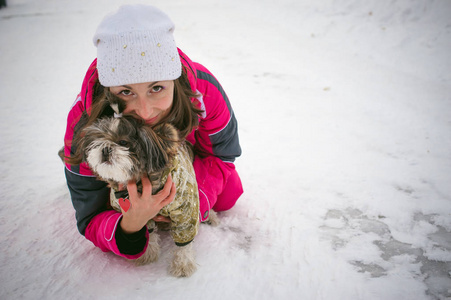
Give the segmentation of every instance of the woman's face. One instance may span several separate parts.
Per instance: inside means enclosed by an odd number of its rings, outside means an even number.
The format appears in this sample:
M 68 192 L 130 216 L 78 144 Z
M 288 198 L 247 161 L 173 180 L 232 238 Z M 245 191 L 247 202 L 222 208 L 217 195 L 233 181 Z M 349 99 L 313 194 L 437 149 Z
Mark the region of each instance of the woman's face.
M 156 82 L 151 82 L 134 84 L 130 84 L 119 86 L 110 87 L 110 91 L 122 99 L 126 102 L 126 107 L 123 113 L 133 114 L 137 115 L 146 121 L 146 123 L 151 125 L 155 124 L 168 114 L 173 103 L 174 81 L 160 81 Z

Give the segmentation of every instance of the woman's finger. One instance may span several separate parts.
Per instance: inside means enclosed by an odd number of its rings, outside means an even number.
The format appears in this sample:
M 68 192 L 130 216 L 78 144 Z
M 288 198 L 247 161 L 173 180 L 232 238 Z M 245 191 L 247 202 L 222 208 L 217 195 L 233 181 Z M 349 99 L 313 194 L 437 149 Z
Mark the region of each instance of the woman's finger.
M 163 200 L 160 204 L 163 207 L 167 205 L 173 201 L 175 197 L 176 193 L 176 188 L 175 183 L 172 183 L 171 188 L 170 194 L 164 199 Z
M 147 198 L 151 196 L 152 194 L 152 185 L 148 177 L 147 176 L 143 176 L 141 179 L 142 185 L 142 196 L 143 198 Z
M 156 222 L 164 222 L 169 223 L 172 221 L 168 218 L 160 215 L 158 215 L 152 219 Z
M 129 181 L 127 184 L 127 189 L 129 196 L 130 199 L 136 199 L 138 198 L 138 194 L 136 182 L 134 181 Z
M 170 173 L 167 178 L 167 180 L 162 190 L 156 195 L 160 200 L 161 201 L 167 198 L 168 195 L 170 194 L 172 185 L 172 177 Z

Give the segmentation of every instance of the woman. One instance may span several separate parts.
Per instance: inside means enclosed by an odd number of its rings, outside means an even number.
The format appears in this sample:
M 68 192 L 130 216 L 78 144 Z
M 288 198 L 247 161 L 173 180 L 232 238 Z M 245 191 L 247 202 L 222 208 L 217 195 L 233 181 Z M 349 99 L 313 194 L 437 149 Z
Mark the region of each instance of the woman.
M 64 154 L 72 164 L 67 164 L 65 173 L 76 215 L 78 231 L 104 251 L 112 251 L 116 254 L 131 259 L 139 258 L 146 250 L 148 234 L 144 226 L 151 217 L 156 221 L 165 221 L 163 217 L 157 215 L 160 209 L 172 201 L 175 195 L 175 186 L 169 178 L 161 192 L 151 196 L 151 186 L 148 178 L 143 178 L 143 191 L 139 194 L 135 181 L 127 184 L 131 206 L 127 212 L 119 213 L 109 208 L 109 189 L 104 182 L 98 181 L 85 163 L 73 164 L 81 159 L 76 147 L 76 138 L 84 128 L 105 114 L 101 101 L 104 92 L 113 93 L 124 100 L 126 104 L 124 112 L 143 119 L 151 126 L 170 121 L 179 131 L 181 136 L 194 145 L 195 158 L 193 164 L 199 189 L 201 222 L 207 220 L 211 210 L 222 211 L 232 208 L 243 191 L 233 162 L 241 153 L 235 116 L 226 94 L 214 76 L 202 65 L 191 61 L 175 44 L 173 37 L 174 24 L 166 15 L 155 7 L 140 5 L 121 6 L 118 11 L 105 17 L 97 29 L 93 40 L 97 50 L 97 57 L 87 71 L 81 91 L 69 113 L 65 138 Z

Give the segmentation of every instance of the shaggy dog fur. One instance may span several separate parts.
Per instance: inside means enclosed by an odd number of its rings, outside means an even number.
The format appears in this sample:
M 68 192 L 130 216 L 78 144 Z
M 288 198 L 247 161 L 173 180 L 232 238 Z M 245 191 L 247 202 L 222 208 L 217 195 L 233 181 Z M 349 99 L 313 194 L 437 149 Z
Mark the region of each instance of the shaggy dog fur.
M 83 161 L 87 162 L 96 175 L 102 180 L 108 182 L 111 188 L 111 204 L 116 210 L 120 211 L 116 195 L 120 184 L 126 185 L 129 180 L 136 180 L 139 189 L 140 179 L 144 174 L 148 176 L 152 184 L 154 194 L 161 190 L 170 172 L 176 186 L 176 199 L 159 212 L 171 219 L 171 235 L 178 246 L 174 252 L 172 261 L 169 267 L 169 273 L 176 277 L 191 276 L 196 270 L 195 255 L 192 240 L 197 233 L 199 221 L 199 201 L 197 184 L 188 147 L 185 142 L 180 143 L 177 130 L 171 124 L 164 124 L 151 128 L 143 122 L 131 116 L 116 114 L 116 117 L 103 117 L 84 129 L 79 145 L 83 151 Z M 151 219 L 147 225 L 150 235 L 147 249 L 144 255 L 136 260 L 136 264 L 146 264 L 157 260 L 160 253 L 159 239 L 155 223 Z M 113 103 L 112 108 L 118 109 Z M 211 219 L 215 219 L 214 213 Z

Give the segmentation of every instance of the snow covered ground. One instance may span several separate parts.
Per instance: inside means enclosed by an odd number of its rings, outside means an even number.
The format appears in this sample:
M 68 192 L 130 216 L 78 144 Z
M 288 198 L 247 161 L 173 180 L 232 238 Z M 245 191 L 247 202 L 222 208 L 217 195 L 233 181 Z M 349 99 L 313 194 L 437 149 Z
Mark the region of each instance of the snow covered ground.
M 136 267 L 115 255 L 102 252 L 78 234 L 61 163 L 56 154 L 63 142 L 66 114 L 80 88 L 84 72 L 96 54 L 91 39 L 97 25 L 105 14 L 126 1 L 110 0 L 8 0 L 8 8 L 0 10 L 0 192 L 0 299 L 272 299 L 451 299 L 451 2 L 447 0 L 306 0 L 148 1 L 166 11 L 176 24 L 176 39 L 179 46 L 194 60 L 202 62 L 216 75 L 229 95 L 238 120 L 243 154 L 236 164 L 245 185 L 245 193 L 233 209 L 220 215 L 222 224 L 215 228 L 202 224 L 196 243 L 198 270 L 191 278 L 176 279 L 168 276 L 166 271 L 171 243 L 169 236 L 163 237 L 165 253 L 158 263 L 142 267 Z

